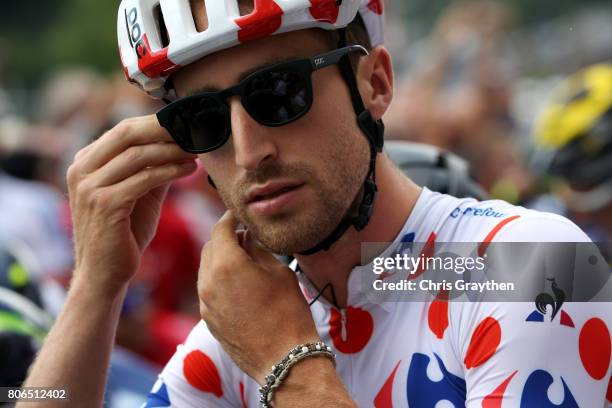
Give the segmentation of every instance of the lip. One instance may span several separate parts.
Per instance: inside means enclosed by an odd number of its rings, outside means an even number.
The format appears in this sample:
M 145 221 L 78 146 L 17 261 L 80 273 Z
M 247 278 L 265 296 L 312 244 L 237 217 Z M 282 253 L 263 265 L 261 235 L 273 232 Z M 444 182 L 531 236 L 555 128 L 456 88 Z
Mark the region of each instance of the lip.
M 275 181 L 260 187 L 253 188 L 247 196 L 247 202 L 248 206 L 251 210 L 259 215 L 273 215 L 279 212 L 292 202 L 296 200 L 303 190 L 304 183 L 292 181 Z M 287 191 L 281 193 L 282 189 Z

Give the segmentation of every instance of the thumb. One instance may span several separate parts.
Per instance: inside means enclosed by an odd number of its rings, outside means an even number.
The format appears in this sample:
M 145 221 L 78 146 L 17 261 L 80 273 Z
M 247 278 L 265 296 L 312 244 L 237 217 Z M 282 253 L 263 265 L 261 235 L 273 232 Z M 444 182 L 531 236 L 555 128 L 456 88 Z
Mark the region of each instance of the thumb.
M 230 242 L 238 244 L 238 239 L 236 235 L 236 228 L 238 227 L 239 223 L 238 219 L 235 216 L 232 211 L 228 210 L 217 222 L 213 228 L 211 234 L 211 240 L 215 241 L 224 242 Z

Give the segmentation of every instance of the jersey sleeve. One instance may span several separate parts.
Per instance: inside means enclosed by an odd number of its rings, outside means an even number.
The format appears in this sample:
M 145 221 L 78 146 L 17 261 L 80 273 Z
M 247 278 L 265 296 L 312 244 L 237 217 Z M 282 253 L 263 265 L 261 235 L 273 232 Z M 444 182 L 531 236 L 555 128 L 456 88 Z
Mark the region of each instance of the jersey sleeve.
M 536 302 L 488 302 L 453 303 L 449 309 L 452 338 L 450 345 L 457 360 L 461 364 L 466 383 L 466 408 L 551 407 L 610 407 L 611 347 L 612 308 L 608 302 L 563 302 L 550 293 L 555 302 L 542 313 L 536 306 Z M 495 238 L 495 242 L 588 242 L 587 236 L 574 224 L 562 217 L 543 214 L 532 218 L 517 220 L 500 231 Z
M 209 331 L 204 322 L 199 322 L 192 331 L 183 345 L 177 346 L 177 351 L 160 374 L 147 399 L 141 408 L 156 407 L 189 408 L 214 407 L 226 408 L 233 407 L 239 408 L 245 406 L 244 399 L 245 376 L 237 367 Z

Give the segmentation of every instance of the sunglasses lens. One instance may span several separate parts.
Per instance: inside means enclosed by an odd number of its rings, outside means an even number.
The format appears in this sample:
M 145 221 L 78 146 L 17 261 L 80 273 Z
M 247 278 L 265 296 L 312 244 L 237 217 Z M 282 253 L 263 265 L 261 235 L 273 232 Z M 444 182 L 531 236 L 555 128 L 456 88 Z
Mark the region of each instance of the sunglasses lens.
M 254 118 L 264 125 L 282 125 L 297 119 L 304 115 L 310 108 L 312 97 L 309 78 L 297 72 L 291 71 L 267 71 L 252 78 L 245 87 L 243 94 L 246 100 L 244 101 Z
M 228 107 L 221 101 L 212 97 L 205 96 L 197 98 L 189 99 L 184 100 L 181 104 L 176 107 L 170 119 L 171 133 L 177 141 L 179 145 L 185 149 L 192 152 L 202 152 L 212 150 L 221 146 L 228 140 L 230 132 L 230 125 Z

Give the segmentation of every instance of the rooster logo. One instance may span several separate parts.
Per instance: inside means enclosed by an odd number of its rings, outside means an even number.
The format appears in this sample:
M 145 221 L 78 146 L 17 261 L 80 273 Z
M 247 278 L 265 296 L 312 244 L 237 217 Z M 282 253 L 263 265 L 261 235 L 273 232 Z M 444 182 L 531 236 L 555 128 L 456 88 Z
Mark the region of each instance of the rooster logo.
M 535 300 L 536 307 L 538 311 L 544 315 L 548 314 L 547 313 L 547 307 L 550 306 L 552 307 L 552 313 L 550 321 L 552 322 L 557 314 L 560 310 L 564 302 L 565 298 L 565 294 L 563 290 L 558 287 L 554 278 L 546 280 L 552 282 L 552 290 L 554 297 L 550 294 L 545 292 L 538 295 Z

